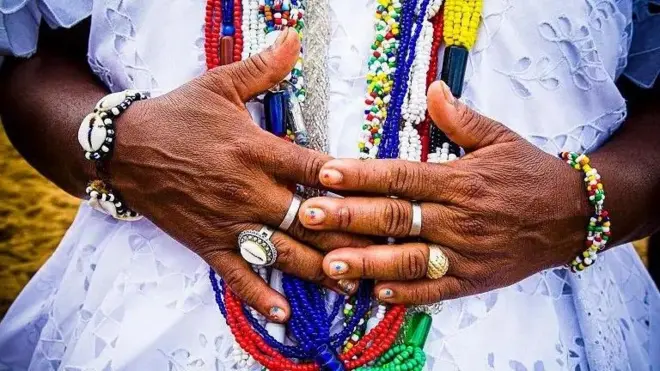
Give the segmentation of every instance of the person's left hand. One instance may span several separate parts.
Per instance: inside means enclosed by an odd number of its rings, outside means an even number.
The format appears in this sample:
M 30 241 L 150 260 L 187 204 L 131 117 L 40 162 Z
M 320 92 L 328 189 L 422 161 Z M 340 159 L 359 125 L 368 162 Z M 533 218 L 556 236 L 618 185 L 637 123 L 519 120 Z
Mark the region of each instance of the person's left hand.
M 299 216 L 305 227 L 316 230 L 335 230 L 371 235 L 405 238 L 409 236 L 412 220 L 411 199 L 421 203 L 422 219 L 421 238 L 441 246 L 449 261 L 449 270 L 445 276 L 434 281 L 426 278 L 429 248 L 427 243 L 404 243 L 363 248 L 343 248 L 327 253 L 323 263 L 326 274 L 335 279 L 371 278 L 378 280 L 375 292 L 381 300 L 389 303 L 422 304 L 480 293 L 512 284 L 544 269 L 565 264 L 582 250 L 589 210 L 581 174 L 556 157 L 546 154 L 501 124 L 478 114 L 453 98 L 443 83 L 434 83 L 429 90 L 429 112 L 439 128 L 466 151 L 464 158 L 445 164 L 414 163 L 401 160 L 333 160 L 325 164 L 320 174 L 321 182 L 333 190 L 384 195 L 379 197 L 316 198 L 306 201 L 301 208 Z

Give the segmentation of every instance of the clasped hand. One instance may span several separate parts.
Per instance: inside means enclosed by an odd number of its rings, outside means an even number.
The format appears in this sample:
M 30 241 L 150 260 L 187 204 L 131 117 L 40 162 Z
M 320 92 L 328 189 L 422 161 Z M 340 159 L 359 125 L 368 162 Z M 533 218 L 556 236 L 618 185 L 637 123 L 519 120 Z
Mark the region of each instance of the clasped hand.
M 372 196 L 337 198 L 324 197 L 307 200 L 298 214 L 305 227 L 321 231 L 338 231 L 377 236 L 398 237 L 397 244 L 342 248 L 328 253 L 324 259 L 324 271 L 333 279 L 371 278 L 378 280 L 375 291 L 380 300 L 391 303 L 422 304 L 480 293 L 512 284 L 544 269 L 567 263 L 580 251 L 585 234 L 584 227 L 588 219 L 588 206 L 580 175 L 556 157 L 546 154 L 504 126 L 475 112 L 453 98 L 446 85 L 438 81 L 431 86 L 428 96 L 429 111 L 436 125 L 467 152 L 460 160 L 442 164 L 416 163 L 399 160 L 331 160 L 321 168 L 320 182 L 328 188 L 349 194 L 364 193 Z M 439 244 L 450 262 L 446 276 L 436 280 L 425 279 L 429 254 L 428 243 Z M 412 203 L 406 200 L 415 200 L 421 204 L 422 215 L 421 242 L 407 242 L 412 223 Z
M 370 278 L 377 279 L 376 294 L 384 301 L 395 303 L 425 303 L 481 292 L 510 284 L 540 270 L 566 262 L 578 251 L 587 208 L 581 189 L 580 176 L 554 157 L 546 155 L 501 125 L 479 115 L 445 95 L 442 85 L 435 83 L 429 91 L 429 111 L 440 128 L 467 151 L 465 158 L 446 164 L 409 163 L 402 161 L 376 160 L 370 161 L 340 160 L 288 143 L 260 129 L 252 120 L 243 103 L 274 86 L 286 76 L 296 62 L 300 45 L 296 32 L 283 32 L 276 45 L 250 59 L 215 69 L 165 95 L 135 104 L 118 120 L 118 140 L 109 166 L 114 188 L 120 191 L 129 205 L 205 260 L 246 303 L 274 321 L 285 321 L 291 313 L 286 299 L 262 280 L 238 254 L 237 235 L 247 229 L 257 230 L 263 225 L 278 227 L 287 212 L 295 183 L 371 196 L 310 199 L 301 207 L 298 219 L 286 233 L 277 232 L 271 237 L 279 253 L 275 268 L 350 294 L 353 279 Z M 450 262 L 448 275 L 436 281 L 424 280 L 429 252 L 427 242 L 441 244 Z M 420 201 L 423 217 L 421 237 L 425 242 L 405 242 L 411 225 L 410 201 Z M 391 236 L 401 238 L 395 246 L 373 245 L 374 236 Z

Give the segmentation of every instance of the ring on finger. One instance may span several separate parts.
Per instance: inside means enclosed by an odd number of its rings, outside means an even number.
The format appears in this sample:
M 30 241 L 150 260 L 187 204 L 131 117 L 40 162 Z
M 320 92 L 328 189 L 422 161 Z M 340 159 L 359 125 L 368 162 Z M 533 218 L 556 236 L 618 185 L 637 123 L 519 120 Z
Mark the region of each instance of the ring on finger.
M 294 194 L 288 210 L 284 218 L 278 228 L 283 231 L 287 231 L 293 223 L 295 219 L 302 202 L 302 198 L 299 196 Z
M 256 266 L 269 266 L 275 263 L 278 254 L 275 246 L 271 240 L 274 230 L 264 225 L 259 231 L 253 230 L 246 230 L 240 233 L 238 237 L 238 243 L 241 255 L 247 262 Z
M 412 217 L 411 228 L 408 236 L 414 237 L 418 237 L 421 233 L 422 223 L 422 214 L 421 205 L 416 202 L 412 202 Z
M 427 267 L 427 274 L 426 274 L 429 279 L 438 279 L 443 277 L 447 272 L 449 268 L 449 261 L 447 257 L 444 253 L 439 245 L 429 245 L 429 259 Z

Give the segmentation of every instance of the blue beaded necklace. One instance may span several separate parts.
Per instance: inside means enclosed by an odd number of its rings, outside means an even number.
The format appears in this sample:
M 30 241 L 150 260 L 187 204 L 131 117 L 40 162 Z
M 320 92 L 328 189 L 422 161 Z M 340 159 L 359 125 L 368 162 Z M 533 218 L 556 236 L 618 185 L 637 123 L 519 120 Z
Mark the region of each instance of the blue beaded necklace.
M 420 6 L 419 14 L 415 22 L 414 34 L 412 27 L 415 9 L 417 4 L 417 0 L 406 0 L 403 7 L 403 13 L 401 19 L 401 36 L 397 59 L 400 62 L 395 74 L 393 88 L 391 93 L 392 101 L 388 107 L 387 118 L 383 128 L 382 140 L 377 157 L 382 159 L 389 158 L 398 158 L 399 144 L 399 128 L 401 120 L 401 112 L 402 108 L 408 88 L 409 76 L 410 70 L 415 59 L 417 41 L 421 33 L 423 23 L 430 0 L 423 0 Z
M 323 291 L 318 285 L 284 274 L 282 282 L 284 293 L 289 300 L 293 315 L 288 323 L 290 331 L 297 343 L 295 346 L 285 345 L 273 338 L 251 313 L 247 306 L 243 306 L 243 311 L 251 325 L 264 339 L 266 343 L 286 357 L 302 359 L 316 358 L 320 349 L 337 349 L 344 344 L 370 308 L 373 285 L 373 281 L 364 281 L 358 289 L 355 314 L 347 324 L 340 332 L 330 335 L 330 329 L 345 299 L 340 295 L 334 302 L 331 311 L 327 313 Z M 214 270 L 210 267 L 209 274 L 210 281 L 215 294 L 216 302 L 222 314 L 226 317 L 226 309 L 224 305 L 224 291 L 217 278 Z

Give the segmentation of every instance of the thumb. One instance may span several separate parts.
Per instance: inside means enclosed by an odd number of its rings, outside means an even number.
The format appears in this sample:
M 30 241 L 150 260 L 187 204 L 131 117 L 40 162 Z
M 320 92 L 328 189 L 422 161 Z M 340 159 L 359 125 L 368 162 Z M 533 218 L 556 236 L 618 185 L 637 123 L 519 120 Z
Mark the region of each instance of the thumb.
M 438 128 L 446 134 L 448 138 L 469 152 L 488 146 L 499 143 L 511 142 L 519 139 L 518 135 L 503 125 L 474 111 L 453 96 L 448 86 L 442 81 L 436 81 L 429 88 L 427 96 L 429 114 Z
M 297 62 L 301 46 L 298 32 L 287 27 L 278 37 L 274 44 L 258 54 L 254 55 L 247 59 L 211 70 L 208 74 L 211 79 L 217 93 L 224 95 L 229 94 L 241 102 L 245 102 L 271 88 L 285 79 Z

